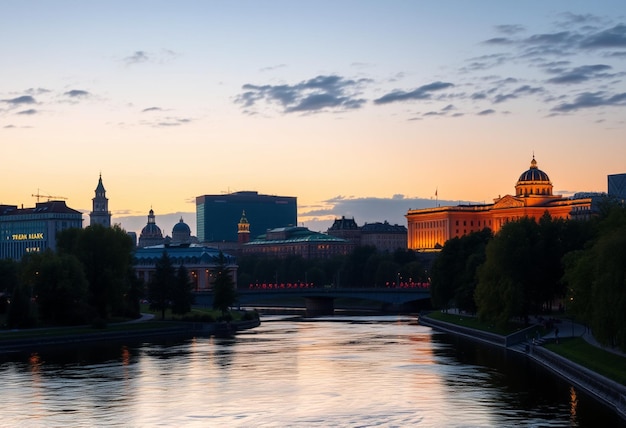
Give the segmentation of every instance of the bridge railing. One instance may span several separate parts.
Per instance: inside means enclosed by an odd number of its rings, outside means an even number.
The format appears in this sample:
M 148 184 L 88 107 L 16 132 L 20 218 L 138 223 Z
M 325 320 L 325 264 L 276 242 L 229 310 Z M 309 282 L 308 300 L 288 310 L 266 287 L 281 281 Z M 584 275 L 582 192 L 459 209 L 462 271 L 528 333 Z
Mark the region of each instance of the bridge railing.
M 326 285 L 320 286 L 316 284 L 307 282 L 269 283 L 264 282 L 260 283 L 250 283 L 247 290 L 253 290 L 257 291 L 266 290 L 292 290 L 315 289 L 332 289 L 339 288 L 332 285 Z M 409 282 L 401 282 L 395 283 L 387 282 L 384 287 L 371 287 L 374 288 L 380 288 L 393 289 L 397 288 L 404 289 L 430 289 L 430 283 L 424 282 L 415 282 L 411 281 Z

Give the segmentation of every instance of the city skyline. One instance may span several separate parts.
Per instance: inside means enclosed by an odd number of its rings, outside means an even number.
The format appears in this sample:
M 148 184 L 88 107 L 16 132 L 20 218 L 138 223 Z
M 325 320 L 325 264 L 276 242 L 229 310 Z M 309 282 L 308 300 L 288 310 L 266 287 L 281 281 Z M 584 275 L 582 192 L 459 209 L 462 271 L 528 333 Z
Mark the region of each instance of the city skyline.
M 298 222 L 314 230 L 325 230 L 338 216 L 354 217 L 358 224 L 377 221 L 404 224 L 405 211 L 435 203 L 490 202 L 499 195 L 512 194 L 517 176 L 527 169 L 533 154 L 554 185 L 554 194 L 606 190 L 607 175 L 626 172 L 625 118 L 626 4 L 618 1 L 584 2 L 559 1 L 522 3 L 443 1 L 434 3 L 393 1 L 297 2 L 276 1 L 260 2 L 72 2 L 6 1 L 0 5 L 0 52 L 9 65 L 0 69 L 0 135 L 5 163 L 1 173 L 0 204 L 35 206 L 34 194 L 64 196 L 69 206 L 88 214 L 98 177 L 101 173 L 115 224 L 139 232 L 152 208 L 165 235 L 182 216 L 195 235 L 195 196 L 241 191 L 298 197 Z

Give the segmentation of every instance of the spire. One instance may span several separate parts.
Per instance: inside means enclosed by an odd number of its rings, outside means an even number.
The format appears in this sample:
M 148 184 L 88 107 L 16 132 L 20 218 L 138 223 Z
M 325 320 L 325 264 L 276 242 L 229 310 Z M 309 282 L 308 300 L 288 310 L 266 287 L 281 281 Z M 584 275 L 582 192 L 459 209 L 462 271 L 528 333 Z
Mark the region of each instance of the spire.
M 90 214 L 90 225 L 99 224 L 109 228 L 111 225 L 111 214 L 108 208 L 108 198 L 106 198 L 106 191 L 103 185 L 101 172 L 100 172 L 97 186 L 95 190 L 95 196 L 92 200 L 92 211 Z

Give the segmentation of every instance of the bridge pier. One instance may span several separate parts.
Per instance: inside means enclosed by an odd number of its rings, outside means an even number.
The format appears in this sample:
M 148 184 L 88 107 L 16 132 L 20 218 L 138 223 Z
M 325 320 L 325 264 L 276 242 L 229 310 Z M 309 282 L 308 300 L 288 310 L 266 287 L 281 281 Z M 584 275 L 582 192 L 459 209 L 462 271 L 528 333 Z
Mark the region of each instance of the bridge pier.
M 330 297 L 305 297 L 306 316 L 312 317 L 316 316 L 327 315 L 334 315 L 334 298 Z

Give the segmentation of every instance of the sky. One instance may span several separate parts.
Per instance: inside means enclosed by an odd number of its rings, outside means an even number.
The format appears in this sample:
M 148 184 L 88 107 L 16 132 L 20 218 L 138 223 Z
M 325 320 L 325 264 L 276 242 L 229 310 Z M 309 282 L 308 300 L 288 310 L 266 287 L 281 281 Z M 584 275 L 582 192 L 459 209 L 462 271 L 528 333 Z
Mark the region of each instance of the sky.
M 381 221 L 406 225 L 406 210 L 441 205 L 490 202 L 513 191 L 519 175 L 529 168 L 533 156 L 552 181 L 555 194 L 607 190 L 607 174 L 626 173 L 626 4 L 623 0 L 577 1 L 370 1 L 366 0 L 316 1 L 132 1 L 0 0 L 0 196 L 0 203 L 30 207 L 50 196 L 66 198 L 68 206 L 83 212 L 86 226 L 99 175 L 103 178 L 113 222 L 139 234 L 153 208 L 157 223 L 167 235 L 180 217 L 196 232 L 195 197 L 239 191 L 298 197 L 298 224 L 324 232 L 336 217 L 354 218 L 358 225 Z

